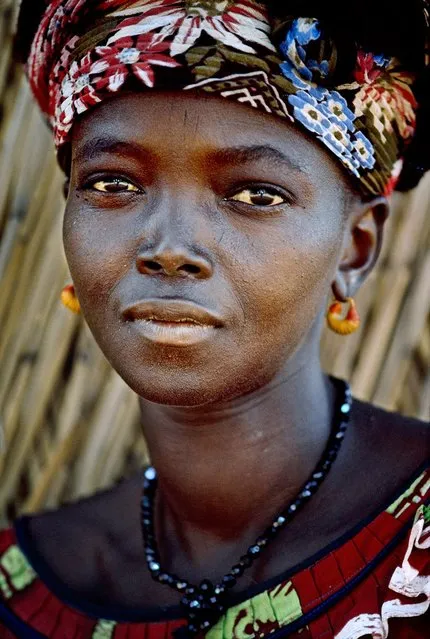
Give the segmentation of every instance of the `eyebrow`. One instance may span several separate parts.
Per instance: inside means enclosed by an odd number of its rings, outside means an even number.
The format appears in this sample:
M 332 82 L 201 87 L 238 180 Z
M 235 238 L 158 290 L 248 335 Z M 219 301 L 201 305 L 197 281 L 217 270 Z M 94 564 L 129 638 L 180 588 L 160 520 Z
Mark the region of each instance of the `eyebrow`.
M 255 145 L 253 146 L 241 146 L 218 150 L 210 154 L 211 159 L 220 164 L 234 164 L 255 162 L 263 160 L 268 160 L 272 162 L 281 163 L 287 166 L 291 169 L 298 171 L 303 172 L 302 168 L 280 150 L 270 145 Z
M 267 160 L 276 163 L 281 163 L 291 169 L 296 171 L 303 172 L 302 168 L 280 150 L 270 145 L 260 145 L 246 146 L 247 145 L 210 151 L 209 155 L 210 161 L 219 164 L 242 164 Z M 109 154 L 128 154 L 137 157 L 153 155 L 148 149 L 135 142 L 122 140 L 114 137 L 99 137 L 88 141 L 76 152 L 76 159 L 81 160 L 90 160 L 104 153 Z
M 141 157 L 145 155 L 151 155 L 149 150 L 134 142 L 122 140 L 112 137 L 102 137 L 92 139 L 83 144 L 83 147 L 79 148 L 76 154 L 76 159 L 81 160 L 90 160 L 104 153 L 122 155 L 126 154 Z

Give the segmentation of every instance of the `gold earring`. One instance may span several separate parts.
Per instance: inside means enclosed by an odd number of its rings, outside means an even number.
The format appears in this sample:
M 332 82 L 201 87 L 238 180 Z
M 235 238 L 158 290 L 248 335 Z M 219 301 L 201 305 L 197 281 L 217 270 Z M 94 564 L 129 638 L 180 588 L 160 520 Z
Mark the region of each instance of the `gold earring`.
M 76 295 L 75 289 L 73 284 L 65 286 L 62 290 L 61 295 L 61 300 L 65 307 L 77 314 L 81 313 L 81 309 L 79 301 Z
M 360 318 L 353 298 L 346 298 L 346 302 L 349 304 L 348 311 L 344 319 L 341 318 L 342 310 L 342 304 L 338 301 L 336 301 L 330 305 L 327 314 L 327 323 L 331 330 L 340 335 L 349 335 L 356 331 L 360 325 Z

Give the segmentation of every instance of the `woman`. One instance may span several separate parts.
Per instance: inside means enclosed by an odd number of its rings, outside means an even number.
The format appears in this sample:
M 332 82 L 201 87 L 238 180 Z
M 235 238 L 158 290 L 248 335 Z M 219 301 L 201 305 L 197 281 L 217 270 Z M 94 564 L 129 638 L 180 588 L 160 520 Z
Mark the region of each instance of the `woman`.
M 426 637 L 429 624 L 428 425 L 352 399 L 347 383 L 324 374 L 319 361 L 319 338 L 330 288 L 335 298 L 326 315 L 332 329 L 348 335 L 360 325 L 353 297 L 377 261 L 388 211 L 387 197 L 394 187 L 411 188 L 426 168 L 419 154 L 422 132 L 425 17 L 421 3 L 410 7 L 413 43 L 399 20 L 382 35 L 364 13 L 351 8 L 349 25 L 331 4 L 293 2 L 146 0 L 58 0 L 22 4 L 19 45 L 36 99 L 52 125 L 60 163 L 68 179 L 63 241 L 74 284 L 62 296 L 70 307 L 81 310 L 105 356 L 138 396 L 152 467 L 132 478 L 111 489 L 54 511 L 20 519 L 0 536 L 0 637 L 266 637 Z

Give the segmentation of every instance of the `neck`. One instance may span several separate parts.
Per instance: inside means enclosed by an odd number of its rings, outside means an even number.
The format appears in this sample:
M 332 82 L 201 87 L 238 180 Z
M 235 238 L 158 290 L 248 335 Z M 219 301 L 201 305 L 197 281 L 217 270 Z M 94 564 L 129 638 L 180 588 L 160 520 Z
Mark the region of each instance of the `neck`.
M 159 474 L 157 495 L 165 527 L 175 531 L 174 536 L 182 539 L 182 546 L 192 545 L 190 539 L 200 535 L 228 543 L 243 536 L 245 530 L 251 541 L 270 523 L 277 512 L 293 499 L 316 465 L 323 452 L 331 428 L 335 391 L 316 358 L 300 357 L 264 388 L 222 405 L 194 407 L 164 406 L 141 400 L 142 421 L 152 463 Z

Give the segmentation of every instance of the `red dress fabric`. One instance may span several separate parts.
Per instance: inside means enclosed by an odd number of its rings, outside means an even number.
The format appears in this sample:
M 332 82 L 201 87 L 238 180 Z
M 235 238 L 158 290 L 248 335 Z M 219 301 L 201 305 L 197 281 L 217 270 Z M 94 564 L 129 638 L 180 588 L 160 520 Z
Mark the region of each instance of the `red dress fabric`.
M 206 639 L 246 639 L 290 637 L 294 639 L 358 639 L 362 637 L 377 639 L 430 639 L 430 505 L 430 468 L 419 472 L 386 509 L 350 532 L 292 571 L 250 589 L 240 597 L 236 596 L 227 612 L 205 635 Z M 96 607 L 70 593 L 65 585 L 57 583 L 47 567 L 40 565 L 28 546 L 18 520 L 15 526 L 0 532 L 0 639 L 167 639 L 173 636 L 173 631 L 184 624 L 176 608 L 158 612 L 158 619 L 154 617 L 154 611 L 128 614 L 111 607 Z

